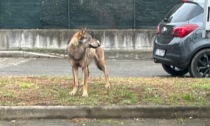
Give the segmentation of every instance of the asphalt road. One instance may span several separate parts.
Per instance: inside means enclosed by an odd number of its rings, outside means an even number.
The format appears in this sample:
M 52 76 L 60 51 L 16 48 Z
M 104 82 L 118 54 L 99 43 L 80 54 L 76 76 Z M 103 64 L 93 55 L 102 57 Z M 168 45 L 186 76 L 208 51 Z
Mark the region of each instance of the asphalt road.
M 44 75 L 61 76 L 72 76 L 72 72 L 71 67 L 67 59 L 68 58 L 0 58 L 0 75 L 11 76 L 40 76 Z M 143 77 L 166 76 L 170 76 L 161 68 L 163 67 L 159 64 L 154 63 L 152 59 L 121 59 L 107 59 L 106 61 L 108 72 L 109 70 L 110 77 L 140 77 L 145 76 Z M 89 68 L 90 72 L 90 76 L 96 77 L 99 76 L 103 76 L 103 75 L 102 71 L 98 70 L 94 63 L 95 62 L 91 63 L 91 64 Z M 82 76 L 82 73 L 80 69 L 79 75 Z
M 4 121 L 0 121 L 0 126 L 210 126 L 210 120 L 208 119 L 167 119 L 169 120 L 163 119 L 105 119 L 101 120 L 91 119 L 75 119 L 71 120 L 20 120 Z

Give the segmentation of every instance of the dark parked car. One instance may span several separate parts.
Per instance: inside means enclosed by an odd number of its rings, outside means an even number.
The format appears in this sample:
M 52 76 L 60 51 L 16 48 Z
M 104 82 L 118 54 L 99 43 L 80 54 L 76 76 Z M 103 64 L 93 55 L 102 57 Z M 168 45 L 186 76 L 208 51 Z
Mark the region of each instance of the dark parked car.
M 172 75 L 176 76 L 180 76 L 184 75 L 189 72 L 192 77 L 210 77 L 210 39 L 206 38 L 202 38 L 204 11 L 204 4 L 205 0 L 184 0 L 173 7 L 159 24 L 157 27 L 157 33 L 154 41 L 153 58 L 156 63 L 161 63 L 165 71 Z

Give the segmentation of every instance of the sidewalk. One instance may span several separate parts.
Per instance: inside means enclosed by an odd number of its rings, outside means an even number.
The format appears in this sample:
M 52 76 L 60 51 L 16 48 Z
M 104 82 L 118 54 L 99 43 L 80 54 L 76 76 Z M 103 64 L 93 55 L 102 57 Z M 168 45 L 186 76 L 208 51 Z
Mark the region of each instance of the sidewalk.
M 28 50 L 24 51 L 0 51 L 0 57 L 16 57 L 33 58 L 66 58 L 67 56 L 67 52 L 64 50 L 36 50 Z M 142 59 L 144 60 L 148 59 L 152 59 L 152 50 L 133 51 L 128 51 L 130 50 L 125 51 L 121 50 L 109 50 L 104 52 L 106 57 L 104 58 L 109 59 L 127 59 L 138 60 Z
M 34 52 L 22 51 L 0 51 L 0 57 L 18 57 L 33 58 L 62 58 L 66 56 L 66 55 L 63 54 L 57 55 L 45 53 Z

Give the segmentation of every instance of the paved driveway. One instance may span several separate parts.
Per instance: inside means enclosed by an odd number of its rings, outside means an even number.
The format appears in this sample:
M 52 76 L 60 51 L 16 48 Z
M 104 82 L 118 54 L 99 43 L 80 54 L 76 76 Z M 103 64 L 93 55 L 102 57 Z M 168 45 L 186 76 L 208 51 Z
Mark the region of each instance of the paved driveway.
M 210 120 L 208 119 L 168 119 L 170 120 L 162 119 L 109 119 L 99 120 L 91 119 L 93 120 L 85 119 L 75 119 L 71 120 L 20 120 L 4 121 L 0 121 L 0 126 L 210 126 Z

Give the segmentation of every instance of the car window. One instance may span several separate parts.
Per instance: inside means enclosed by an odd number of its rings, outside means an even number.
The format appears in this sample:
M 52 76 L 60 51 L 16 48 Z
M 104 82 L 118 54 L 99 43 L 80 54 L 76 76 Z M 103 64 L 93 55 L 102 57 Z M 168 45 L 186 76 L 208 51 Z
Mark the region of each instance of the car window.
M 203 8 L 198 5 L 199 4 L 191 3 L 182 3 L 178 4 L 168 13 L 164 19 L 164 21 L 169 22 L 183 22 L 191 19 L 196 16 L 197 16 L 202 13 L 204 12 Z

